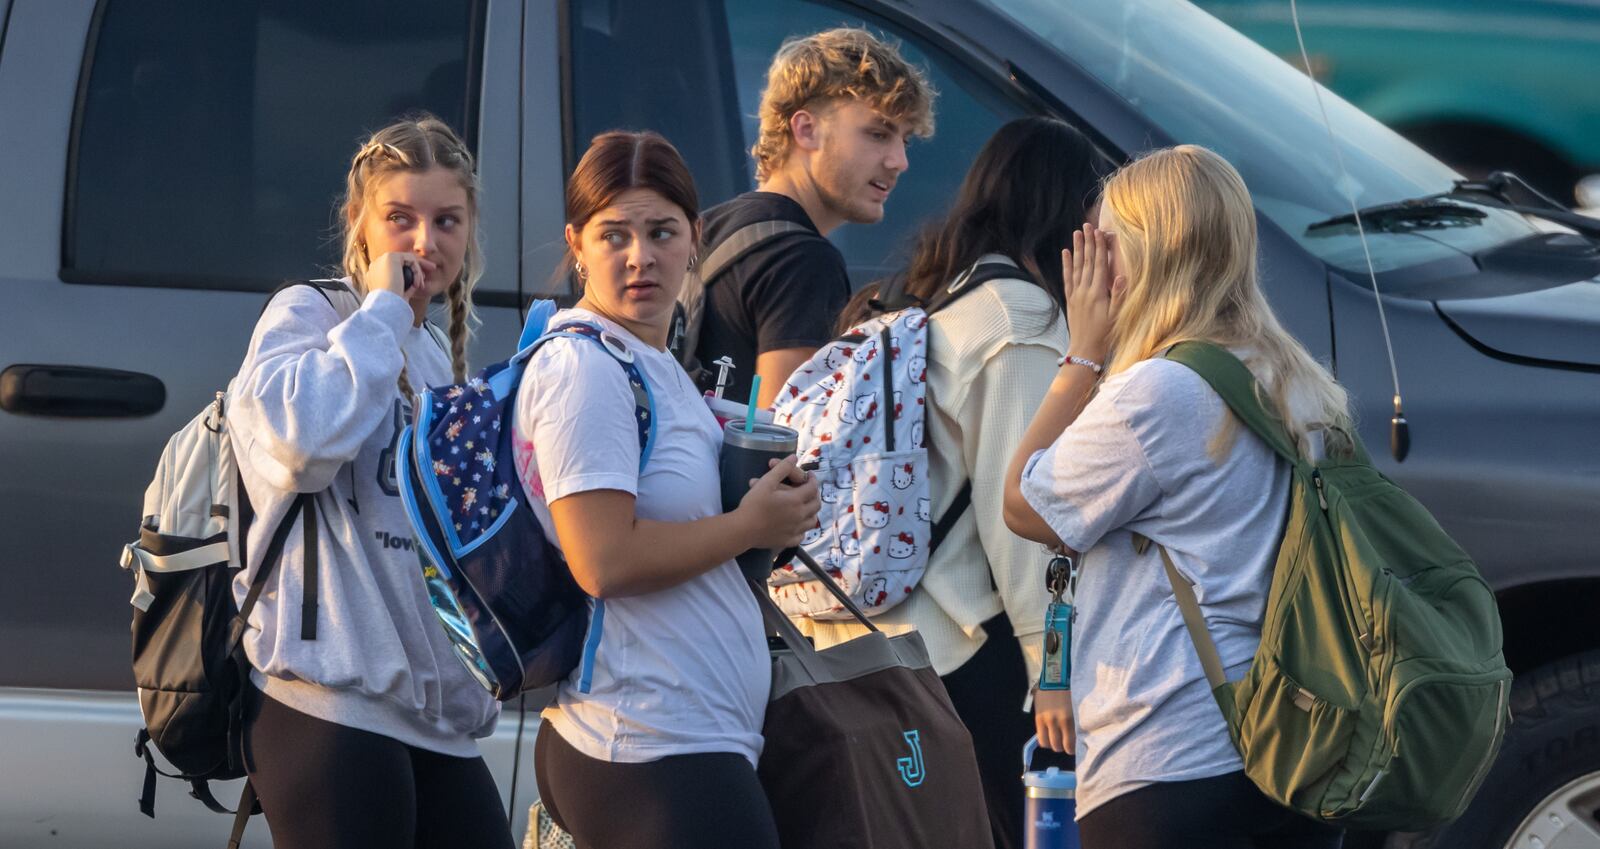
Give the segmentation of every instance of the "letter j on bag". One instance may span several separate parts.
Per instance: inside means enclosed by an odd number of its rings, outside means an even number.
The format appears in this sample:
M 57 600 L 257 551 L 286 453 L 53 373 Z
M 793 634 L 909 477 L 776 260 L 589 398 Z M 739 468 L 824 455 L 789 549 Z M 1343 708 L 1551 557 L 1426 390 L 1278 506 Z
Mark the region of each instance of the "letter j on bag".
M 903 780 L 908 787 L 917 787 L 923 782 L 925 775 L 923 757 L 920 742 L 920 733 L 917 729 L 903 732 L 903 737 L 910 748 L 912 756 L 897 758 L 897 766 Z

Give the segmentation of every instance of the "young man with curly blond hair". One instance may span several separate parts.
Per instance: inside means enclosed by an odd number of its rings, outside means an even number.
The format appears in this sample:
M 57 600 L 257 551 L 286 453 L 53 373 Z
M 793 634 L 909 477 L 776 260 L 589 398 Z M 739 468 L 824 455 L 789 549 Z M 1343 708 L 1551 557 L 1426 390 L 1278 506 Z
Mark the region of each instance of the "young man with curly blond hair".
M 754 374 L 762 376 L 759 403 L 767 407 L 792 372 L 833 336 L 833 325 L 851 293 L 843 255 L 825 236 L 846 222 L 875 223 L 884 217 L 884 204 L 907 166 L 907 140 L 932 135 L 934 92 L 922 71 L 902 58 L 897 47 L 860 28 L 838 28 L 786 41 L 773 59 L 759 108 L 760 130 L 752 150 L 758 187 L 704 212 L 704 258 L 716 259 L 716 249 L 732 235 L 758 222 L 778 222 L 729 262 L 707 270 L 703 323 L 695 353 L 702 365 L 730 356 L 736 366 L 725 395 L 740 400 L 747 398 Z

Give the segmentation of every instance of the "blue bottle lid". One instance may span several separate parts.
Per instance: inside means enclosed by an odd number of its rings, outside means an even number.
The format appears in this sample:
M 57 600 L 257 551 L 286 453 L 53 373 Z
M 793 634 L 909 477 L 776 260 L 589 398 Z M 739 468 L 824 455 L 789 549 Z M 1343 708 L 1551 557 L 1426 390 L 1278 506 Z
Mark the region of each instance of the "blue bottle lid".
M 1051 767 L 1042 771 L 1030 771 L 1023 775 L 1024 784 L 1027 789 L 1027 796 L 1031 798 L 1074 798 L 1077 785 L 1075 772 L 1068 770 L 1063 770 L 1057 767 Z

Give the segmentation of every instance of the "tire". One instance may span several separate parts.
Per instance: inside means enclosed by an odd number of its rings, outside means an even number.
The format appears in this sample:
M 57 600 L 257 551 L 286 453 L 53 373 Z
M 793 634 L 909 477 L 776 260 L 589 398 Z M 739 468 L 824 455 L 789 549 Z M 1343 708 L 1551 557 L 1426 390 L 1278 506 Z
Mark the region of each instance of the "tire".
M 1600 849 L 1600 650 L 1592 650 L 1556 661 L 1516 678 L 1511 698 L 1512 721 L 1500 754 L 1466 813 L 1450 825 L 1431 833 L 1391 835 L 1386 849 Z

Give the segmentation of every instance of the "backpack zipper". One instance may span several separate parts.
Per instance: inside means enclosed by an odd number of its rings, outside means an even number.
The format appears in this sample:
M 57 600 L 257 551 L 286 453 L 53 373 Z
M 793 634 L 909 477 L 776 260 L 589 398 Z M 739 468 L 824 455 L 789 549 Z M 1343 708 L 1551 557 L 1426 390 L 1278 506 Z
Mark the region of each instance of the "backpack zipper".
M 1485 752 L 1483 759 L 1475 771 L 1471 782 L 1464 788 L 1462 796 L 1457 801 L 1454 809 L 1463 810 L 1468 801 L 1468 797 L 1478 786 L 1482 779 L 1483 775 L 1492 764 L 1497 748 L 1492 746 Z M 1503 678 L 1499 683 L 1496 707 L 1496 722 L 1493 736 L 1497 738 L 1501 736 L 1503 720 L 1507 713 L 1505 702 L 1506 695 L 1505 691 L 1509 681 Z

